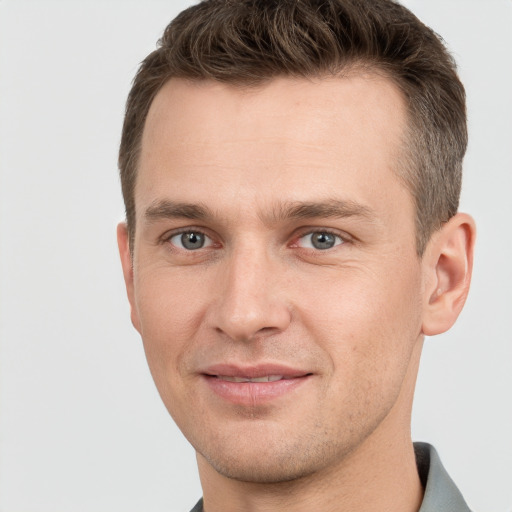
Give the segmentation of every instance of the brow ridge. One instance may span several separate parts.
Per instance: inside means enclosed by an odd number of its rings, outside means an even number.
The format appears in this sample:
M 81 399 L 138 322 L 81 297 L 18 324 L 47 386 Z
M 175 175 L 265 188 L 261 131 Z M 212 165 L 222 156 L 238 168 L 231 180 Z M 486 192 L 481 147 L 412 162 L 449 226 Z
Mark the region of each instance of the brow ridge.
M 268 211 L 259 213 L 260 219 L 267 224 L 274 224 L 282 221 L 321 218 L 336 218 L 359 217 L 370 219 L 374 218 L 374 212 L 366 206 L 351 200 L 329 199 L 317 201 L 292 201 L 281 203 L 277 203 Z M 194 203 L 178 202 L 166 199 L 154 201 L 145 211 L 144 216 L 145 220 L 150 223 L 163 219 L 169 219 L 184 218 L 192 220 L 203 220 L 214 217 L 213 211 L 203 203 Z
M 177 202 L 165 199 L 164 199 L 153 202 L 145 211 L 144 216 L 145 220 L 150 222 L 157 221 L 162 219 L 185 218 L 193 220 L 203 220 L 214 215 L 206 205 L 199 203 L 189 203 Z
M 329 199 L 318 201 L 294 201 L 276 205 L 272 212 L 269 221 L 276 222 L 283 220 L 296 220 L 314 218 L 336 218 L 359 217 L 370 219 L 374 218 L 374 212 L 367 206 L 351 200 Z

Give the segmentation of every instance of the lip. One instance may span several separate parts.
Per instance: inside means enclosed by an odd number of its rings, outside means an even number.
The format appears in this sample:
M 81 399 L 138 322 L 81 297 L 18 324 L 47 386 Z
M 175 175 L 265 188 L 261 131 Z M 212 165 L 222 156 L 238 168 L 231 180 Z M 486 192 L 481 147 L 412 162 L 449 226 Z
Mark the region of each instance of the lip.
M 310 372 L 278 364 L 243 365 L 219 364 L 204 369 L 200 373 L 210 390 L 223 399 L 236 405 L 253 406 L 266 403 L 289 394 L 308 381 L 313 376 Z M 253 382 L 249 381 L 237 382 L 231 379 L 260 379 L 270 376 L 272 380 L 265 382 Z M 275 380 L 277 376 L 282 378 Z

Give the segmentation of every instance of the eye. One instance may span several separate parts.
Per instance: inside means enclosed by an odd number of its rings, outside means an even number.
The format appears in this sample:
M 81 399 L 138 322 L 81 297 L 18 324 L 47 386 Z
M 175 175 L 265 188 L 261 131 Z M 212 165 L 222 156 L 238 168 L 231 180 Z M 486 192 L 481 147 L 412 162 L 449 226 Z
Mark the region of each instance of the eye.
M 184 250 L 191 251 L 201 249 L 209 246 L 213 243 L 211 239 L 203 233 L 196 231 L 187 231 L 172 236 L 168 239 L 171 244 L 181 249 L 186 249 Z
M 343 241 L 341 237 L 332 233 L 324 231 L 318 231 L 310 233 L 303 236 L 299 239 L 299 243 L 300 247 L 311 249 L 321 250 L 325 250 L 330 249 L 334 247 L 343 243 Z

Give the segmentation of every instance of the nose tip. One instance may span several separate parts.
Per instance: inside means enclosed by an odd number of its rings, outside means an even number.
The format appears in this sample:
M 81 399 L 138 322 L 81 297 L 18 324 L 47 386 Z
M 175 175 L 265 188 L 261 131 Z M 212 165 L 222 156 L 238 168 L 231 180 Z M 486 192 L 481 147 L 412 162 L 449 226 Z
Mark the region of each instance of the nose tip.
M 285 330 L 289 324 L 291 316 L 287 308 L 270 302 L 265 302 L 261 298 L 261 302 L 257 308 L 255 303 L 249 304 L 237 304 L 235 308 L 227 308 L 224 303 L 225 310 L 219 318 L 216 329 L 235 341 L 250 341 L 257 338 L 266 337 L 279 333 Z
M 267 261 L 257 262 L 245 260 L 241 264 L 233 263 L 221 277 L 223 284 L 219 287 L 221 291 L 215 310 L 215 329 L 236 341 L 249 341 L 256 338 L 267 337 L 281 332 L 287 329 L 291 321 L 291 309 L 288 303 L 285 292 L 280 282 L 278 269 L 273 268 Z

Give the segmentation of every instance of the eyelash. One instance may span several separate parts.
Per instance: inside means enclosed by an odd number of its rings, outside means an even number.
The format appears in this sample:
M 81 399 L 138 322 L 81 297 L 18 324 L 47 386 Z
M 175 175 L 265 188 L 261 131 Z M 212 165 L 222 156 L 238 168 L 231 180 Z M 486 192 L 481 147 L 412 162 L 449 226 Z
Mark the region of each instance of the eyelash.
M 209 247 L 213 245 L 219 245 L 214 242 L 212 237 L 206 233 L 204 229 L 197 228 L 191 227 L 186 227 L 188 228 L 179 229 L 172 232 L 164 235 L 161 240 L 163 243 L 167 243 L 173 247 L 178 250 L 187 250 L 175 246 L 171 241 L 171 239 L 180 235 L 187 234 L 196 234 L 203 235 L 204 237 L 209 239 L 212 243 L 207 246 Z M 189 250 L 186 252 L 194 252 L 193 250 Z
M 330 235 L 334 237 L 339 240 L 339 243 L 335 243 L 333 247 L 323 249 L 313 248 L 304 248 L 302 249 L 313 250 L 316 252 L 326 252 L 340 245 L 344 244 L 348 241 L 348 237 L 337 232 L 329 229 L 319 228 L 315 228 L 302 233 L 296 238 L 292 246 L 298 245 L 298 241 L 308 236 L 312 235 L 316 233 L 321 234 Z
M 350 237 L 343 233 L 343 234 L 327 228 L 311 228 L 306 231 L 301 232 L 298 236 L 293 236 L 293 242 L 288 246 L 297 247 L 307 250 L 312 250 L 315 252 L 326 252 L 339 246 L 351 241 Z M 334 247 L 323 249 L 316 249 L 300 247 L 298 244 L 299 240 L 316 233 L 331 235 L 340 241 L 333 246 Z M 161 243 L 167 243 L 177 250 L 185 250 L 188 252 L 195 252 L 193 249 L 187 250 L 183 248 L 177 247 L 171 242 L 171 239 L 177 236 L 189 233 L 199 234 L 209 239 L 212 242 L 206 247 L 216 246 L 218 247 L 222 244 L 215 243 L 213 237 L 211 236 L 202 228 L 187 227 L 173 231 L 164 235 L 161 240 Z M 198 251 L 204 247 L 202 247 L 195 250 Z

